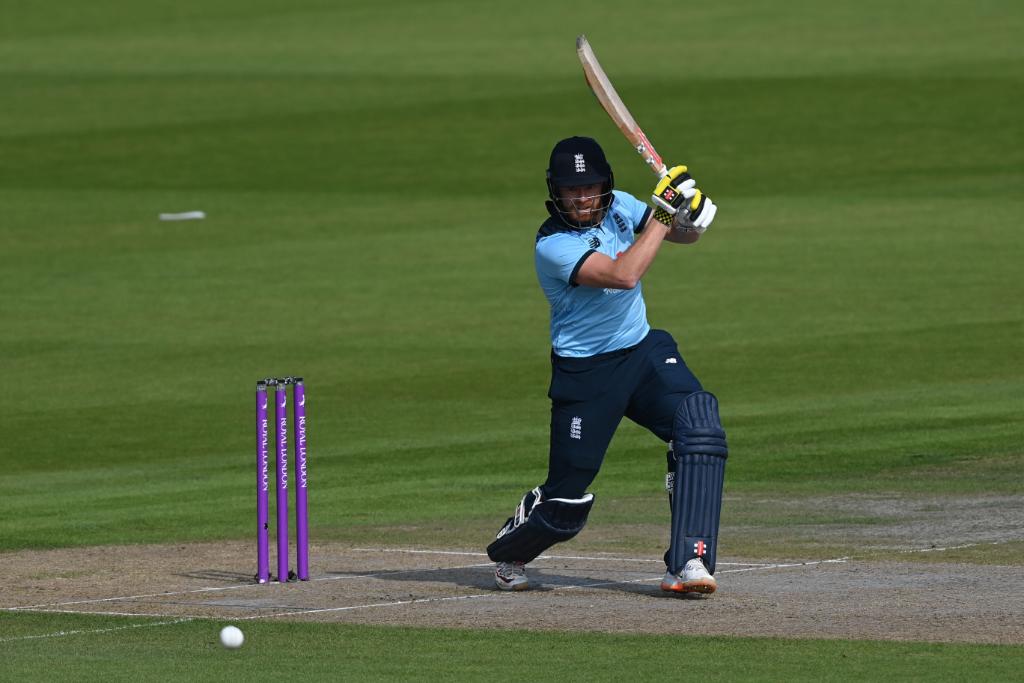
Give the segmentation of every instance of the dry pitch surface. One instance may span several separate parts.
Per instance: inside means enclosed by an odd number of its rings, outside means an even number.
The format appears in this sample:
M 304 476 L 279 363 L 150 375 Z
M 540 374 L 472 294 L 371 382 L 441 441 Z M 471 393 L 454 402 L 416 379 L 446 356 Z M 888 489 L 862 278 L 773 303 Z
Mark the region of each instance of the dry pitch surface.
M 135 615 L 168 618 L 212 618 L 239 623 L 256 618 L 434 627 L 513 628 L 816 638 L 838 638 L 1024 644 L 1024 574 L 1019 565 L 968 564 L 945 560 L 956 552 L 954 542 L 947 547 L 908 547 L 883 554 L 884 560 L 832 557 L 767 559 L 723 557 L 718 566 L 719 592 L 707 598 L 689 599 L 661 592 L 659 583 L 663 569 L 660 557 L 586 551 L 587 542 L 565 544 L 529 566 L 535 590 L 511 594 L 495 590 L 488 560 L 478 549 L 359 547 L 337 544 L 314 544 L 311 582 L 257 585 L 250 579 L 254 560 L 252 544 L 237 542 L 162 546 L 126 546 L 5 553 L 5 565 L 19 568 L 13 580 L 0 584 L 0 605 L 4 610 Z M 1010 514 L 995 537 L 978 540 L 960 507 L 960 532 L 992 547 L 1021 540 L 1021 499 L 992 500 L 976 509 L 976 527 L 991 529 L 993 507 Z M 894 509 L 906 523 L 889 529 L 889 540 L 905 541 L 919 535 L 922 517 L 947 529 L 952 506 L 923 506 L 931 513 L 914 515 Z M 851 535 L 880 533 L 874 526 L 846 531 Z M 593 540 L 601 531 L 587 529 Z

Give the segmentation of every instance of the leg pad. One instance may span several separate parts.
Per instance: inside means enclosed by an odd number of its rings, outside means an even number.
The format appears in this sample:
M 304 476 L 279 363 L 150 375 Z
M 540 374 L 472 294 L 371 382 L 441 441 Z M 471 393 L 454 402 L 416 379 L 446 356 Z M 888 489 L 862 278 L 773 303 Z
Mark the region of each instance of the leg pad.
M 700 557 L 709 573 L 714 574 L 725 467 L 728 449 L 718 413 L 717 399 L 709 392 L 694 392 L 682 401 L 676 413 L 670 460 L 674 461 L 673 481 L 670 499 L 672 511 L 671 541 L 667 563 L 670 571 L 675 574 L 681 572 L 687 561 Z
M 554 544 L 569 540 L 578 534 L 584 527 L 594 499 L 593 494 L 587 494 L 579 499 L 554 498 L 542 501 L 539 489 L 534 489 L 524 497 L 515 513 L 498 532 L 495 540 L 487 548 L 488 557 L 494 562 L 530 562 Z

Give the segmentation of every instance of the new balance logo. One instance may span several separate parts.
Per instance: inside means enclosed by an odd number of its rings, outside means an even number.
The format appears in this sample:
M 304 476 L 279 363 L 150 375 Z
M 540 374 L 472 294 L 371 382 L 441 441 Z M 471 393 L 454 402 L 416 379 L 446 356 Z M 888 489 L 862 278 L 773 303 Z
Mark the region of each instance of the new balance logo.
M 600 239 L 595 236 L 589 238 L 588 242 L 590 249 L 597 249 L 600 247 L 601 243 Z
M 584 173 L 586 170 L 586 166 L 583 154 L 579 153 L 574 155 L 575 169 L 576 173 Z
M 582 417 L 574 417 L 571 419 L 570 430 L 570 438 L 578 440 L 582 439 L 581 438 L 582 426 Z
M 677 359 L 673 357 L 670 357 L 665 360 L 665 364 L 677 364 Z

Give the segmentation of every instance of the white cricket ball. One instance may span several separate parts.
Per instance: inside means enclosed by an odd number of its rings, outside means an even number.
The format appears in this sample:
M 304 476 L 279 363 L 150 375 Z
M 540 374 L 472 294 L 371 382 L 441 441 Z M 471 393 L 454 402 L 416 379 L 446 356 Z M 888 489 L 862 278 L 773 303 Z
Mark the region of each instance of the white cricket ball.
M 232 649 L 237 649 L 241 647 L 244 641 L 244 636 L 241 630 L 234 626 L 226 626 L 220 630 L 220 641 L 225 648 Z

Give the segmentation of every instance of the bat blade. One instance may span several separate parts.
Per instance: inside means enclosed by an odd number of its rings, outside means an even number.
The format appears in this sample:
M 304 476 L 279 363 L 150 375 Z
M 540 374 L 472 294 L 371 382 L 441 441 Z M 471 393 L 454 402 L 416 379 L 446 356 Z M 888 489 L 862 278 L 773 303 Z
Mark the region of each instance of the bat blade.
M 652 144 L 637 123 L 617 93 L 596 57 L 595 53 L 584 35 L 580 35 L 576 41 L 577 54 L 581 63 L 587 83 L 605 111 L 637 152 L 641 155 L 645 162 L 656 175 L 663 178 L 667 173 L 666 166 Z

